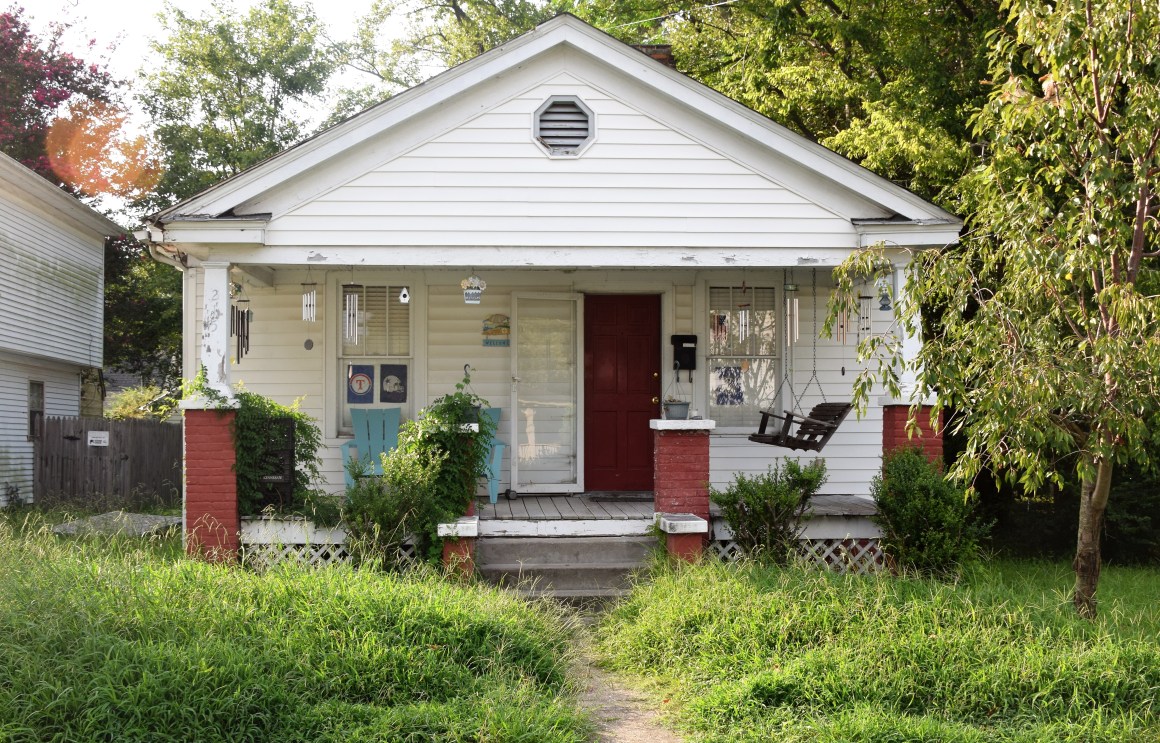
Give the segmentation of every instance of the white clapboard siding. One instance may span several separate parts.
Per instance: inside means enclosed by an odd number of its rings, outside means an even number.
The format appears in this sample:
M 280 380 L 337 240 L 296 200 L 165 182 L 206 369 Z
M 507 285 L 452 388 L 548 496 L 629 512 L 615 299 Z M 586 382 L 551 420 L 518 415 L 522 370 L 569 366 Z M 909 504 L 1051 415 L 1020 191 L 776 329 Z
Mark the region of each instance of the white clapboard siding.
M 316 198 L 274 218 L 265 236 L 270 245 L 479 246 L 661 246 L 764 247 L 851 244 L 850 223 L 730 158 L 567 73 L 560 73 Z M 580 157 L 550 158 L 531 135 L 535 110 L 552 95 L 578 95 L 595 115 L 595 139 Z
M 483 347 L 482 324 L 484 319 L 494 314 L 512 315 L 512 290 L 491 279 L 479 305 L 465 305 L 460 286 L 443 284 L 428 286 L 427 325 L 427 402 L 452 391 L 462 379 L 464 364 L 472 366 L 472 389 L 492 406 L 502 408 L 497 437 L 507 445 L 501 470 L 502 474 L 501 490 L 510 487 L 511 430 L 511 347 Z
M 674 287 L 674 324 L 673 329 L 675 334 L 696 334 L 700 337 L 704 334 L 696 328 L 693 315 L 694 311 L 694 298 L 693 285 L 679 285 Z M 664 346 L 668 339 L 662 339 L 662 346 Z
M 80 414 L 80 382 L 77 367 L 11 353 L 2 353 L 0 357 L 0 505 L 7 505 L 8 493 L 26 502 L 31 500 L 33 492 L 33 441 L 28 438 L 29 382 L 42 382 L 44 386 L 44 416 L 75 416 Z
M 94 234 L 85 234 L 68 224 L 4 197 L 0 202 L 0 312 L 4 319 L 0 324 L 0 350 L 69 362 L 82 366 L 100 367 L 103 354 L 103 238 Z

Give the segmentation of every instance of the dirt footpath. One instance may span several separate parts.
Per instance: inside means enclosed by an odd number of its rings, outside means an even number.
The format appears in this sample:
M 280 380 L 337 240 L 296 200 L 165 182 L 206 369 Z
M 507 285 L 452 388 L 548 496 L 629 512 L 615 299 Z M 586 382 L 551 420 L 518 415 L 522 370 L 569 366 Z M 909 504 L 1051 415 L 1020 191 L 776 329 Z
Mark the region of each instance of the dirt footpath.
M 683 739 L 661 724 L 657 712 L 650 709 L 644 696 L 624 685 L 616 676 L 597 667 L 589 653 L 585 652 L 578 664 L 578 677 L 583 687 L 579 700 L 580 705 L 591 712 L 597 727 L 595 743 L 683 743 Z

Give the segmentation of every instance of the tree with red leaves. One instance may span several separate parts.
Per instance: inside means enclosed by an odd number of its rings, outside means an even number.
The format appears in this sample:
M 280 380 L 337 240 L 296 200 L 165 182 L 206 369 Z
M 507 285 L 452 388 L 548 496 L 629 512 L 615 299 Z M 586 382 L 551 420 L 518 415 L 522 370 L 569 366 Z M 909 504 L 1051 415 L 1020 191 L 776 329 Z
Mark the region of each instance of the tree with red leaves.
M 100 65 L 89 63 L 61 48 L 61 39 L 68 26 L 54 23 L 47 38 L 42 39 L 34 34 L 23 16 L 23 8 L 13 7 L 0 13 L 0 150 L 56 184 L 63 185 L 62 180 L 55 174 L 46 149 L 46 141 L 51 124 L 70 106 L 82 102 L 111 102 L 115 97 L 119 83 Z

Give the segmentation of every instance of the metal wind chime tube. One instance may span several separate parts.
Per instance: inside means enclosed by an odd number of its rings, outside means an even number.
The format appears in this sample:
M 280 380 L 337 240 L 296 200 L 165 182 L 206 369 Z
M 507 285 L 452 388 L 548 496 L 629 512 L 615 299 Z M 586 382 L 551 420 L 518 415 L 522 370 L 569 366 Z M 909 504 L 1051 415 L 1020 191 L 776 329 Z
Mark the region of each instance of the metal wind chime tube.
M 352 285 L 346 285 L 344 295 L 344 340 L 352 344 L 357 344 L 359 341 L 359 324 L 358 320 L 359 308 L 359 296 L 357 292 L 348 290 L 356 288 Z
M 235 350 L 235 357 L 237 362 L 241 362 L 250 349 L 249 330 L 254 313 L 249 308 L 249 299 L 240 299 L 233 308 L 231 320 L 231 334 L 235 336 L 236 343 Z
M 316 283 L 302 283 L 302 321 L 313 323 L 317 321 L 317 296 Z

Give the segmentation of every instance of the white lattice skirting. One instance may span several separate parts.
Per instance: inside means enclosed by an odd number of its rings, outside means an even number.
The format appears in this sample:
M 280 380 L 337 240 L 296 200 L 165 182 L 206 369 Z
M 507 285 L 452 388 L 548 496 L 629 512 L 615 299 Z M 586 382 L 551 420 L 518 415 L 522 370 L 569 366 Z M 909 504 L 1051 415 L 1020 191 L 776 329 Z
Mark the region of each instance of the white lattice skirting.
M 243 542 L 241 546 L 242 560 L 243 564 L 259 570 L 263 570 L 288 561 L 315 566 L 321 566 L 350 561 L 350 556 L 344 544 L 268 544 Z
M 841 573 L 867 574 L 885 569 L 885 559 L 876 538 L 843 539 L 803 539 L 799 541 L 799 553 L 804 562 Z M 709 542 L 709 550 L 722 560 L 729 562 L 736 561 L 744 554 L 736 542 L 731 539 L 716 538 Z
M 243 520 L 240 537 L 240 547 L 243 563 L 259 570 L 266 569 L 287 561 L 314 566 L 320 566 L 350 562 L 351 556 L 346 546 L 347 532 L 341 527 L 319 527 L 303 519 L 276 519 L 260 518 Z M 415 545 L 407 540 L 399 549 L 398 562 L 410 562 L 416 559 Z

